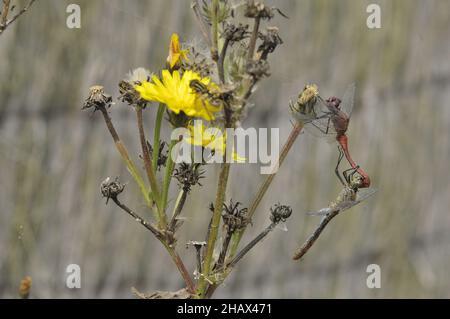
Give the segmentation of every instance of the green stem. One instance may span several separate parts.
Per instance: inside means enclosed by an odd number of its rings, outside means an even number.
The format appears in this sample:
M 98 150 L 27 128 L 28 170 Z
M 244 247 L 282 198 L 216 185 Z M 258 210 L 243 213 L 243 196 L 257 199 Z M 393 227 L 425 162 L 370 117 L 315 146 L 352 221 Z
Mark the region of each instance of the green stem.
M 230 164 L 226 162 L 222 164 L 220 173 L 219 178 L 215 202 L 213 216 L 211 220 L 211 225 L 209 231 L 205 257 L 204 256 L 203 275 L 200 279 L 198 286 L 197 293 L 200 298 L 204 298 L 206 293 L 207 283 L 206 278 L 209 277 L 213 259 L 213 254 L 218 234 L 220 223 L 221 215 L 223 204 L 225 198 L 230 168 Z
M 177 223 L 177 219 L 181 213 L 187 198 L 188 193 L 183 187 L 180 191 L 176 201 L 171 219 L 168 229 L 173 232 L 175 230 Z
M 99 108 L 103 116 L 108 129 L 113 139 L 117 149 L 128 169 L 133 178 L 138 185 L 146 202 L 149 207 L 152 207 L 152 201 L 149 190 L 136 167 L 135 163 L 131 159 L 127 150 L 120 139 L 118 134 L 105 107 Z
M 137 121 L 142 152 L 144 163 L 146 173 L 150 184 L 153 197 L 156 201 L 158 221 L 161 228 L 165 230 L 166 222 L 166 217 L 163 210 L 159 204 L 160 196 L 159 189 L 155 174 L 153 170 L 146 138 L 143 123 L 143 111 L 141 107 L 136 107 Z
M 165 109 L 165 105 L 162 103 L 160 103 L 158 109 L 156 118 L 155 122 L 154 137 L 153 148 L 152 165 L 153 171 L 156 172 L 160 149 L 160 138 L 161 126 L 164 114 Z
M 161 199 L 161 207 L 163 211 L 165 211 L 167 206 L 167 202 L 168 194 L 172 177 L 173 172 L 175 165 L 175 163 L 172 158 L 172 153 L 173 147 L 179 142 L 176 140 L 172 140 L 169 146 L 169 151 L 167 160 L 166 165 L 165 173 L 163 183 L 163 187 Z

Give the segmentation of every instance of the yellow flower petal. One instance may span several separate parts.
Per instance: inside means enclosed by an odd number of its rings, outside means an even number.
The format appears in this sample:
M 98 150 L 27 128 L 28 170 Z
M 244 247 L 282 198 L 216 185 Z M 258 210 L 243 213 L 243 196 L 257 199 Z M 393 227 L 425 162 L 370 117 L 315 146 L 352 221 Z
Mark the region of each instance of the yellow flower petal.
M 190 84 L 192 80 L 197 80 L 206 85 L 212 88 L 217 87 L 209 78 L 202 78 L 196 73 L 192 71 L 185 71 L 181 76 L 180 71 L 176 70 L 171 73 L 169 70 L 163 70 L 161 74 L 161 79 L 156 76 L 152 76 L 152 82 L 144 82 L 134 88 L 139 92 L 142 98 L 148 101 L 154 101 L 166 104 L 169 109 L 177 114 L 183 111 L 188 117 L 201 118 L 210 121 L 214 119 L 214 113 L 221 111 L 221 105 L 213 105 L 209 102 L 207 97 L 198 93 L 191 88 Z
M 167 59 L 167 63 L 169 64 L 171 70 L 172 69 L 176 66 L 176 65 L 180 63 L 184 60 L 188 60 L 187 54 L 188 50 L 181 50 L 181 47 L 178 34 L 174 33 L 171 37 L 170 45 L 169 50 L 169 55 Z

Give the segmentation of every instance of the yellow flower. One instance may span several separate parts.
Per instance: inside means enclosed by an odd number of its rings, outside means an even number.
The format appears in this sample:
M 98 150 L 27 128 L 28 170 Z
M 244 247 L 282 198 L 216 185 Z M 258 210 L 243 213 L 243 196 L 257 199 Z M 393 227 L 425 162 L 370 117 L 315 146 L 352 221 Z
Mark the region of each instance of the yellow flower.
M 203 122 L 195 121 L 195 125 L 189 125 L 188 128 L 190 132 L 190 136 L 187 141 L 191 145 L 204 147 L 214 151 L 218 153 L 219 155 L 223 155 L 226 149 L 226 132 L 222 132 L 221 128 L 215 127 L 206 127 Z M 246 161 L 246 158 L 238 155 L 233 149 L 232 158 L 234 162 L 243 163 Z
M 202 118 L 208 121 L 214 120 L 214 113 L 221 111 L 221 105 L 214 105 L 209 102 L 207 98 L 201 94 L 196 92 L 191 86 L 191 81 L 196 80 L 207 87 L 213 88 L 217 86 L 207 77 L 202 78 L 196 73 L 192 71 L 185 71 L 181 77 L 179 70 L 172 73 L 168 70 L 163 70 L 161 80 L 156 76 L 152 76 L 152 82 L 144 82 L 134 87 L 138 91 L 142 98 L 148 101 L 155 101 L 163 103 L 172 111 L 177 114 L 183 112 L 190 117 L 197 117 Z
M 171 39 L 169 51 L 169 55 L 167 59 L 167 62 L 170 68 L 170 69 L 174 69 L 175 66 L 180 64 L 184 60 L 188 60 L 187 54 L 188 50 L 181 50 L 181 48 L 178 34 L 174 33 L 173 33 L 171 37 Z

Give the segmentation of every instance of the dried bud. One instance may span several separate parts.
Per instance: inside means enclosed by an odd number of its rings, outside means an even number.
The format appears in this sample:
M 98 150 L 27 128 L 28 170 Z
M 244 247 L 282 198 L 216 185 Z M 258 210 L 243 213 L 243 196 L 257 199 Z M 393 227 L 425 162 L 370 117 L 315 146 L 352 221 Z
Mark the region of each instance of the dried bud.
M 192 71 L 198 74 L 202 77 L 209 77 L 212 73 L 213 67 L 214 69 L 214 64 L 212 60 L 208 57 L 201 53 L 197 52 L 193 46 L 188 51 L 188 59 L 183 59 L 181 69 L 185 71 L 188 70 Z
M 270 219 L 272 223 L 277 224 L 281 222 L 285 222 L 287 218 L 291 217 L 292 212 L 292 208 L 289 206 L 277 204 L 275 206 L 270 209 L 271 214 Z
M 146 106 L 147 102 L 141 98 L 140 94 L 135 90 L 134 85 L 129 82 L 122 80 L 119 84 L 119 91 L 120 95 L 118 99 L 130 105 L 137 106 L 139 106 L 143 108 Z
M 275 17 L 275 11 L 276 11 L 281 15 L 286 18 L 288 18 L 282 11 L 275 7 L 269 7 L 260 2 L 256 1 L 248 1 L 247 4 L 245 12 L 245 16 L 249 18 L 256 18 L 270 20 Z
M 269 63 L 265 60 L 255 60 L 257 61 L 252 60 L 247 64 L 247 68 L 246 69 L 247 73 L 253 77 L 255 81 L 257 81 L 264 77 L 266 77 L 270 76 L 270 67 Z
M 223 204 L 223 209 L 224 211 L 222 215 L 223 221 L 229 232 L 233 233 L 238 230 L 245 228 L 249 223 L 250 221 L 247 216 L 248 208 L 238 208 L 241 204 L 240 202 L 234 203 L 231 199 L 229 205 Z
M 226 23 L 222 36 L 222 37 L 230 42 L 230 44 L 241 41 L 245 39 L 249 36 L 250 32 L 248 32 L 249 25 L 245 25 L 245 26 L 240 23 L 237 27 L 236 25 L 230 23 Z
M 123 192 L 125 185 L 121 184 L 117 176 L 113 182 L 110 177 L 107 177 L 101 184 L 101 192 L 103 196 L 107 198 L 106 204 L 109 200 L 111 198 L 116 199 L 119 194 Z
M 137 106 L 144 108 L 148 102 L 142 99 L 139 93 L 135 90 L 135 86 L 147 81 L 150 81 L 152 75 L 149 71 L 144 68 L 137 68 L 127 74 L 126 78 L 119 83 L 119 91 L 120 95 L 118 99 L 130 105 Z
M 111 95 L 105 94 L 103 86 L 95 85 L 97 86 L 92 86 L 89 90 L 89 95 L 84 104 L 82 109 L 88 109 L 93 107 L 95 112 L 97 109 L 101 108 L 109 108 L 112 103 L 112 99 Z
M 19 294 L 22 299 L 28 299 L 30 292 L 32 284 L 32 279 L 30 276 L 26 276 L 21 280 L 19 290 Z
M 276 48 L 280 45 L 284 43 L 279 35 L 279 31 L 278 28 L 274 27 L 268 27 L 266 32 L 264 33 L 259 33 L 259 37 L 262 41 L 261 45 L 259 46 L 257 51 L 259 55 L 262 60 L 266 60 L 268 55 L 268 54 L 273 53 Z
M 178 181 L 180 187 L 182 187 L 185 192 L 189 192 L 193 186 L 197 184 L 201 186 L 200 180 L 203 178 L 204 170 L 200 169 L 200 165 L 196 164 L 189 164 L 182 162 L 174 171 L 174 176 Z

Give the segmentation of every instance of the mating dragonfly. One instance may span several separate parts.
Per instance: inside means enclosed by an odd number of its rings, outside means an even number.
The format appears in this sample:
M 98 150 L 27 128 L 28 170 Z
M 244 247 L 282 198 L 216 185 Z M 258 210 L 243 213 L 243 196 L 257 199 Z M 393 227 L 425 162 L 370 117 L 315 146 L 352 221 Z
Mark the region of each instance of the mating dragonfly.
M 325 100 L 320 95 L 316 85 L 307 85 L 300 95 L 296 103 L 291 103 L 290 107 L 294 117 L 305 125 L 305 129 L 316 136 L 334 136 L 347 160 L 352 168 L 357 171 L 362 179 L 361 184 L 359 188 L 366 188 L 370 187 L 370 178 L 366 172 L 353 160 L 350 154 L 348 144 L 348 138 L 346 134 L 348 127 L 354 103 L 355 85 L 351 84 L 347 90 L 342 100 L 334 96 Z M 340 182 L 345 185 L 345 184 L 337 172 Z
M 340 213 L 345 211 L 362 202 L 376 193 L 377 190 L 373 188 L 366 188 L 362 190 L 360 189 L 364 184 L 364 179 L 358 172 L 357 168 L 352 168 L 343 172 L 346 183 L 345 187 L 339 194 L 336 199 L 330 202 L 328 206 L 317 211 L 307 213 L 308 215 L 323 216 L 319 224 L 315 230 L 296 253 L 293 258 L 294 260 L 298 260 L 303 257 L 316 241 L 329 222 Z M 341 155 L 338 165 L 342 159 Z

